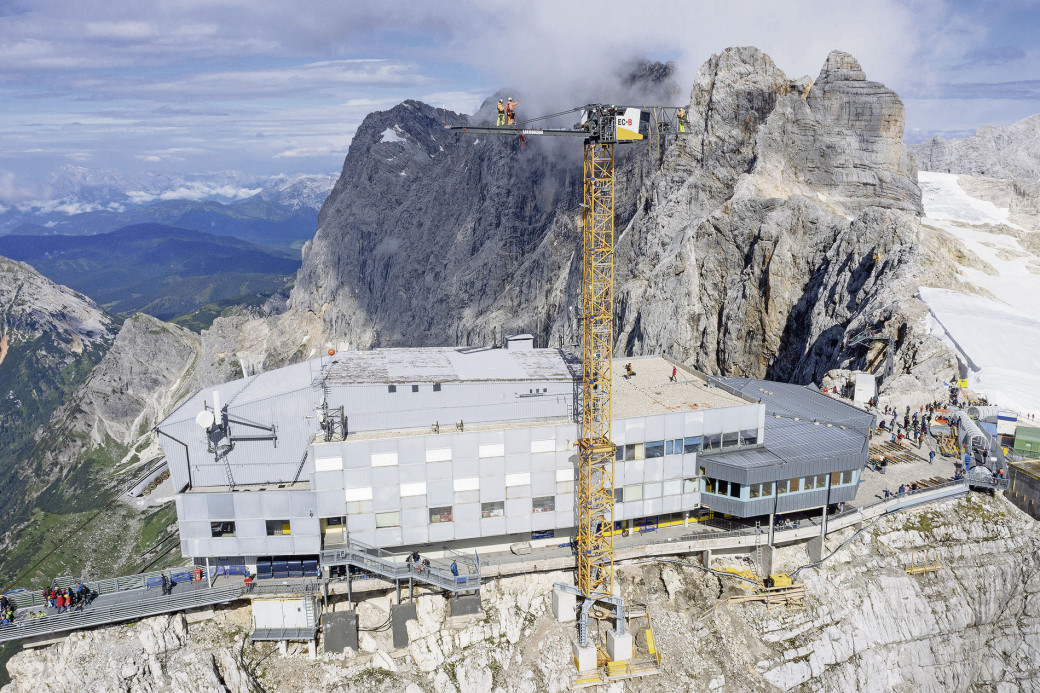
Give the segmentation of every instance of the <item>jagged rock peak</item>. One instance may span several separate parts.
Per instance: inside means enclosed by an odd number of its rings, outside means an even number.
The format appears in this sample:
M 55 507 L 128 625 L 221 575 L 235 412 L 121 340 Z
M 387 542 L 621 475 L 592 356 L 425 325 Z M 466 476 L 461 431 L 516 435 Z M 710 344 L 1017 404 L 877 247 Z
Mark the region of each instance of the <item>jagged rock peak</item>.
M 817 84 L 835 81 L 866 81 L 866 76 L 860 64 L 856 58 L 847 52 L 839 50 L 832 50 L 828 56 L 817 79 Z
M 947 140 L 937 135 L 930 140 L 909 147 L 923 170 L 1016 179 L 1020 181 L 1040 181 L 1040 114 L 1035 114 L 1008 126 L 994 125 L 982 125 L 974 136 Z

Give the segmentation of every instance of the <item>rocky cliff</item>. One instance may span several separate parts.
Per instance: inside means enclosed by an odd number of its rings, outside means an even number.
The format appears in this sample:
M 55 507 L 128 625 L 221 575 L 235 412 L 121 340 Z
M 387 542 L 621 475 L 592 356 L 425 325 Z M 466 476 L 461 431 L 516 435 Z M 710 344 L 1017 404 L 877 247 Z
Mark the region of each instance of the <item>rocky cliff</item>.
M 1040 113 L 1026 118 L 1009 126 L 985 125 L 979 128 L 974 136 L 949 140 L 936 136 L 929 141 L 911 146 L 912 152 L 922 170 L 984 176 L 996 178 L 1015 178 L 1035 181 L 1040 179 Z
M 619 567 L 625 593 L 648 603 L 663 664 L 662 674 L 617 685 L 610 690 L 648 691 L 675 690 L 848 693 L 852 691 L 913 691 L 917 692 L 1036 691 L 1040 673 L 1040 582 L 1037 559 L 1040 537 L 1036 523 L 1000 498 L 976 496 L 886 518 L 850 542 L 822 566 L 799 573 L 808 590 L 805 610 L 766 609 L 762 604 L 727 604 L 727 597 L 746 593 L 732 582 L 684 565 L 630 564 Z M 276 653 L 274 643 L 243 644 L 250 623 L 248 606 L 218 609 L 209 620 L 166 617 L 73 635 L 57 645 L 16 655 L 7 666 L 13 680 L 2 692 L 116 690 L 128 692 L 251 692 L 253 675 L 269 693 L 284 691 L 487 693 L 554 693 L 567 690 L 573 666 L 569 651 L 574 626 L 555 623 L 550 612 L 551 584 L 565 574 L 539 574 L 490 582 L 482 591 L 483 615 L 450 618 L 444 598 L 432 594 L 417 597 L 417 620 L 409 623 L 409 648 L 393 651 L 389 632 L 361 632 L 361 651 L 312 659 L 295 647 L 285 656 Z M 371 597 L 356 606 L 362 628 L 372 628 L 386 620 L 389 595 Z M 779 568 L 789 570 L 808 561 L 803 549 L 794 547 L 778 551 Z M 911 576 L 904 569 L 927 561 L 940 566 L 938 572 Z M 827 551 L 836 550 L 848 535 L 830 537 Z
M 23 586 L 71 572 L 107 574 L 137 570 L 146 559 L 157 532 L 170 523 L 170 512 L 159 507 L 141 511 L 116 501 L 126 481 L 161 455 L 149 429 L 195 386 L 200 369 L 194 367 L 202 346 L 197 335 L 142 314 L 118 324 L 93 302 L 44 278 L 28 266 L 0 258 L 0 340 L 3 344 L 0 373 L 4 396 L 0 403 L 0 456 L 6 492 L 0 501 L 4 514 L 0 574 L 6 581 L 16 578 Z
M 743 373 L 809 382 L 836 365 L 857 365 L 863 353 L 844 349 L 844 334 L 868 324 L 888 323 L 901 334 L 901 363 L 907 371 L 918 365 L 907 322 L 913 310 L 914 277 L 927 264 L 918 239 L 921 203 L 914 165 L 902 141 L 904 110 L 897 94 L 867 79 L 854 57 L 836 50 L 828 57 L 817 79 L 787 77 L 768 56 L 753 48 L 731 48 L 709 59 L 700 70 L 689 99 L 690 132 L 649 151 L 645 143 L 617 148 L 617 353 L 667 352 L 710 372 Z M 472 120 L 413 101 L 367 117 L 354 138 L 339 181 L 323 208 L 315 238 L 307 244 L 288 312 L 260 331 L 277 339 L 282 356 L 307 357 L 332 340 L 355 347 L 495 342 L 510 331 L 533 331 L 541 345 L 577 341 L 581 176 L 579 143 L 449 133 L 443 125 L 490 120 L 490 100 Z M 258 367 L 274 365 L 273 351 L 241 339 L 228 347 Z

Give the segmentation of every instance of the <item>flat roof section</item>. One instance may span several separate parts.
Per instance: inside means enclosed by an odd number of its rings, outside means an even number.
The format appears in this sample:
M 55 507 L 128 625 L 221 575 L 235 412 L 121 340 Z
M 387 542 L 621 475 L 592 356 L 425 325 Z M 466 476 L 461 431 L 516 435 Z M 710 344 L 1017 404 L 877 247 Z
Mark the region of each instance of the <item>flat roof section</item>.
M 518 349 L 483 347 L 425 347 L 419 348 L 379 349 L 362 352 L 343 352 L 327 365 L 325 373 L 327 384 L 334 385 L 503 381 L 570 381 L 581 376 L 581 362 L 574 354 L 558 349 Z
M 874 415 L 868 411 L 838 398 L 804 386 L 756 379 L 733 377 L 719 377 L 720 381 L 746 395 L 764 403 L 768 415 L 775 414 L 825 423 L 859 429 L 864 433 L 873 425 Z
M 613 364 L 612 413 L 614 419 L 745 405 L 752 402 L 717 387 L 709 386 L 705 378 L 693 371 L 659 356 L 615 358 Z M 636 375 L 625 377 L 625 366 L 630 362 Z M 677 367 L 677 382 L 670 382 L 673 367 Z

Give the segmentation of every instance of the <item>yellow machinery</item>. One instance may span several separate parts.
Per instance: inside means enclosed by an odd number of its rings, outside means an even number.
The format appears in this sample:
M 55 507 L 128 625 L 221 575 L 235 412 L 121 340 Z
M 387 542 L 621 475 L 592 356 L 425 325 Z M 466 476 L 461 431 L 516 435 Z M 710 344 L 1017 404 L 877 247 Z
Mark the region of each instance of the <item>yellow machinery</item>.
M 593 104 L 566 113 L 581 113 L 581 121 L 572 128 L 531 128 L 528 121 L 516 127 L 445 126 L 452 130 L 477 134 L 494 134 L 518 136 L 576 136 L 584 138 L 583 188 L 584 192 L 582 270 L 582 359 L 583 365 L 577 500 L 578 511 L 577 542 L 578 568 L 576 591 L 585 600 L 578 620 L 579 646 L 588 647 L 588 611 L 594 602 L 604 600 L 615 606 L 619 631 L 624 629 L 624 603 L 614 593 L 613 511 L 615 446 L 611 436 L 611 400 L 613 333 L 613 272 L 615 165 L 615 144 L 644 140 L 641 130 L 650 133 L 651 112 L 659 134 L 677 130 L 679 107 L 629 107 Z

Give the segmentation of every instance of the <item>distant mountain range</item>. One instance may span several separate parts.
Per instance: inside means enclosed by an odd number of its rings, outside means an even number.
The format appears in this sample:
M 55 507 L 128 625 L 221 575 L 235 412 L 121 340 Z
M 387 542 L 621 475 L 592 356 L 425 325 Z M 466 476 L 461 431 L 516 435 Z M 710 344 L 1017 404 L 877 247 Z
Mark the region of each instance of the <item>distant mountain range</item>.
M 0 255 L 28 263 L 52 281 L 72 288 L 90 297 L 113 314 L 126 315 L 139 311 L 167 320 L 193 311 L 203 305 L 218 302 L 230 304 L 256 304 L 257 300 L 289 289 L 300 263 L 299 254 L 291 250 L 264 247 L 236 238 L 158 224 L 136 224 L 112 232 L 82 236 L 39 236 L 12 234 L 0 237 Z
M 110 232 L 133 224 L 157 223 L 234 237 L 271 247 L 298 248 L 315 233 L 317 213 L 336 180 L 332 175 L 281 176 L 260 180 L 233 173 L 173 176 L 149 173 L 134 178 L 117 172 L 67 166 L 51 180 L 42 199 L 23 201 L 15 205 L 0 205 L 0 234 L 34 235 L 88 235 Z

